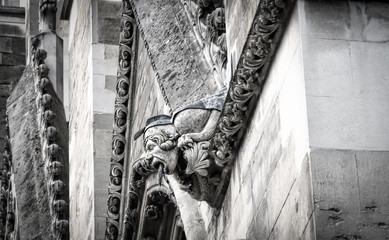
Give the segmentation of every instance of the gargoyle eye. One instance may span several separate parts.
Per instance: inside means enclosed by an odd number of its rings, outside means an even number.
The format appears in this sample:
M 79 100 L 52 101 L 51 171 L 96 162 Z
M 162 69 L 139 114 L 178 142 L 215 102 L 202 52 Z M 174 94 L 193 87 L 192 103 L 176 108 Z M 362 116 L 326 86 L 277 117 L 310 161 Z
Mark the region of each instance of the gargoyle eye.
M 149 144 L 145 147 L 147 148 L 145 149 L 150 151 L 154 149 L 155 145 L 153 144 Z

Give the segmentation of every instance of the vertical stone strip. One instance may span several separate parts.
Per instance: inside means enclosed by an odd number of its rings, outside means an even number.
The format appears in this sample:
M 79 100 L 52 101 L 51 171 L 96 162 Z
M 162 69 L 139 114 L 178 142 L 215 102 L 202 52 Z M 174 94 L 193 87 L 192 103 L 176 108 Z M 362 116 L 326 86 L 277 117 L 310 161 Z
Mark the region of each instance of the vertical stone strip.
M 110 179 L 107 204 L 108 206 L 105 239 L 119 239 L 120 223 L 123 216 L 119 215 L 123 212 L 124 207 L 123 198 L 123 179 L 127 141 L 128 137 L 126 133 L 127 131 L 127 125 L 129 101 L 132 87 L 132 79 L 134 75 L 134 66 L 136 39 L 136 26 L 133 12 L 130 4 L 128 0 L 123 0 L 123 9 L 120 32 L 119 45 L 119 65 L 116 89 L 116 94 L 114 112 L 114 116 L 111 163 L 110 170 Z
M 44 61 L 48 55 L 44 49 L 36 49 L 36 45 L 32 48 L 34 60 L 33 61 L 34 67 L 38 70 L 35 76 L 35 86 L 38 123 L 42 150 L 42 155 L 44 166 L 44 171 L 46 178 L 47 191 L 49 196 L 49 205 L 50 215 L 52 219 L 52 224 L 51 229 L 54 239 L 62 240 L 69 239 L 68 204 L 68 197 L 67 176 L 66 172 L 68 159 L 66 149 L 61 148 L 58 142 L 60 141 L 57 130 L 58 121 L 56 119 L 56 113 L 52 110 L 55 106 L 54 102 L 52 84 L 48 76 L 49 70 Z
M 232 164 L 234 158 L 233 153 L 234 148 L 239 144 L 239 140 L 243 134 L 244 128 L 248 123 L 251 106 L 259 96 L 263 85 L 265 83 L 269 68 L 284 29 L 285 23 L 287 20 L 294 1 L 290 0 L 268 0 L 260 2 L 257 11 L 256 16 L 252 25 L 235 73 L 231 82 L 220 119 L 212 141 L 213 145 L 212 153 L 215 158 L 217 164 L 221 166 Z
M 7 135 L 5 138 L 4 146 L 3 161 L 3 169 L 1 179 L 0 205 L 0 240 L 7 239 L 13 239 L 14 235 L 15 225 L 15 196 L 14 192 L 12 188 L 11 180 L 11 176 L 13 171 L 12 164 L 12 155 L 10 147 L 9 134 L 9 128 L 7 123 L 6 129 Z

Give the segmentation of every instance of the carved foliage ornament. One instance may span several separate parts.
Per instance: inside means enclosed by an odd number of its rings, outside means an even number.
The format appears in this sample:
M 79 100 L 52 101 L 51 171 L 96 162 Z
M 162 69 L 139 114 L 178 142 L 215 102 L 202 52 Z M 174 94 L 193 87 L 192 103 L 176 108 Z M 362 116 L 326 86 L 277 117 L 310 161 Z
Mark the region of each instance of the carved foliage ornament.
M 177 110 L 172 116 L 162 115 L 151 117 L 146 123 L 146 127 L 136 134 L 136 138 L 143 133 L 144 147 L 145 151 L 138 162 L 132 167 L 140 174 L 143 175 L 150 172 L 158 171 L 159 179 L 165 174 L 176 174 L 184 190 L 191 194 L 194 199 L 207 201 L 212 206 L 216 206 L 218 202 L 217 189 L 222 169 L 215 164 L 214 160 L 209 153 L 210 141 L 216 126 L 216 125 L 225 96 L 226 91 L 222 91 L 221 93 L 202 99 Z
M 201 35 L 204 49 L 208 59 L 210 60 L 215 72 L 216 72 L 215 77 L 220 78 L 219 81 L 224 83 L 227 55 L 226 32 L 225 15 L 225 11 L 222 0 L 198 0 L 198 9 L 196 15 L 197 22 L 196 26 Z
M 119 55 L 119 66 L 116 87 L 116 91 L 114 115 L 112 147 L 110 174 L 110 179 L 107 204 L 108 204 L 108 208 L 106 230 L 106 239 L 117 239 L 119 232 L 119 224 L 120 216 L 122 212 L 120 208 L 122 200 L 122 181 L 124 168 L 125 150 L 127 135 L 126 137 L 128 109 L 131 81 L 133 73 L 134 55 L 134 49 L 136 45 L 134 42 L 136 38 L 136 26 L 133 12 L 130 4 L 128 0 L 123 0 L 123 9 L 120 30 Z
M 230 84 L 229 93 L 214 136 L 212 140 L 212 154 L 215 158 L 218 165 L 222 166 L 232 163 L 234 146 L 237 139 L 237 133 L 241 130 L 247 119 L 249 102 L 252 97 L 260 92 L 266 76 L 268 67 L 270 63 L 279 39 L 280 31 L 277 31 L 282 23 L 281 19 L 285 19 L 288 11 L 287 7 L 291 5 L 288 1 L 278 0 L 264 0 L 259 2 L 259 7 L 241 58 L 238 64 L 236 72 Z
M 15 229 L 15 215 L 14 217 L 16 197 L 14 194 L 14 191 L 12 191 L 12 184 L 10 178 L 13 173 L 12 162 L 12 158 L 10 146 L 9 135 L 9 128 L 7 123 L 6 127 L 7 131 L 7 136 L 5 137 L 3 159 L 3 169 L 1 181 L 0 204 L 0 239 L 11 239 Z M 8 118 L 6 118 L 7 122 L 8 124 Z

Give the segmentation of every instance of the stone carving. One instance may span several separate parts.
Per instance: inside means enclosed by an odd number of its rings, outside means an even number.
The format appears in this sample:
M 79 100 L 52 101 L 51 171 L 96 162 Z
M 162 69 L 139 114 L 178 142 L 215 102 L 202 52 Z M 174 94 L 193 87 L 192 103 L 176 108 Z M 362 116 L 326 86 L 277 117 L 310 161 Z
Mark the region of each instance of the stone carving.
M 188 192 L 196 199 L 208 201 L 210 205 L 214 206 L 215 192 L 218 181 L 218 173 L 219 169 L 215 166 L 214 161 L 208 152 L 210 145 L 209 141 L 213 135 L 220 112 L 225 96 L 225 90 L 218 94 L 193 103 L 177 110 L 172 117 L 165 115 L 161 115 L 150 118 L 147 122 L 145 128 L 141 130 L 135 135 L 135 140 L 143 133 L 145 152 L 141 157 L 141 160 L 134 164 L 134 168 L 145 170 L 149 172 L 158 171 L 159 175 L 159 184 L 161 184 L 162 175 L 176 173 L 184 188 Z
M 123 212 L 120 208 L 123 196 L 122 195 L 123 191 L 122 186 L 123 171 L 125 162 L 125 148 L 127 140 L 126 134 L 128 109 L 132 83 L 131 82 L 133 77 L 134 55 L 136 44 L 137 34 L 134 16 L 129 0 L 123 0 L 123 10 L 120 29 L 119 56 L 119 66 L 116 87 L 116 91 L 114 117 L 114 123 L 112 145 L 111 163 L 110 170 L 110 179 L 107 204 L 108 204 L 106 231 L 105 235 L 106 239 L 118 239 L 120 214 Z
M 212 141 L 212 155 L 219 166 L 224 166 L 231 163 L 233 159 L 233 148 L 238 139 L 238 134 L 246 123 L 250 101 L 254 96 L 259 94 L 267 74 L 267 70 L 276 47 L 282 30 L 277 31 L 288 13 L 291 5 L 290 1 L 276 0 L 264 0 L 259 3 L 259 8 L 252 27 L 246 44 L 243 50 L 243 54 L 238 64 L 236 72 L 231 82 L 224 108 Z
M 56 17 L 57 5 L 57 1 L 55 0 L 40 0 L 39 4 L 40 10 L 40 31 L 48 29 L 55 31 L 56 27 Z
M 198 8 L 196 12 L 196 17 L 197 21 L 196 26 L 201 36 L 202 41 L 205 52 L 210 63 L 213 67 L 215 72 L 214 76 L 219 79 L 217 80 L 225 86 L 229 85 L 225 78 L 225 72 L 227 56 L 226 31 L 225 16 L 225 12 L 222 0 L 199 0 L 198 3 Z
M 7 123 L 6 127 L 7 135 L 5 138 L 3 158 L 3 170 L 1 182 L 0 203 L 0 239 L 12 239 L 12 234 L 14 233 L 15 225 L 15 196 L 12 190 L 12 184 L 10 178 L 13 172 L 12 163 L 12 158 L 10 146 L 9 135 L 9 129 Z
M 174 115 L 169 124 L 159 124 L 166 127 L 163 133 L 162 127 L 158 133 L 156 127 L 154 133 L 160 137 L 152 138 L 150 134 L 148 140 L 153 142 L 148 152 L 162 157 L 147 157 L 147 152 L 139 159 L 135 161 L 128 174 L 129 178 L 129 184 L 126 198 L 127 200 L 124 215 L 121 235 L 122 239 L 135 239 L 139 223 L 139 217 L 146 178 L 153 172 L 158 172 L 162 175 L 172 172 L 176 174 L 187 191 L 196 199 L 209 200 L 211 195 L 219 198 L 213 201 L 215 206 L 220 206 L 223 199 L 223 193 L 228 185 L 228 181 L 230 174 L 230 167 L 233 162 L 233 150 L 247 120 L 250 100 L 260 92 L 279 39 L 283 29 L 279 28 L 285 20 L 291 8 L 291 1 L 273 0 L 260 1 L 258 11 L 249 34 L 249 40 L 244 47 L 242 56 L 230 85 L 222 111 L 218 114 L 216 128 L 212 131 L 208 131 L 209 136 L 199 135 L 202 131 L 180 131 L 179 122 Z M 116 119 L 116 115 L 127 116 L 127 106 L 115 105 L 115 122 L 111 168 L 111 183 L 108 202 L 109 208 L 107 222 L 106 239 L 117 239 L 119 234 L 119 221 L 121 209 L 122 193 L 122 180 L 125 149 L 127 136 L 124 134 L 127 124 L 122 116 Z M 222 29 L 222 11 L 219 6 L 213 5 L 212 11 L 205 9 L 218 0 L 200 0 L 204 6 L 199 13 L 199 18 L 213 14 L 207 18 L 213 28 Z M 119 72 L 117 92 L 119 103 L 128 101 L 127 95 L 130 88 L 129 76 L 121 78 Z M 129 57 L 129 62 L 121 62 L 120 67 L 131 69 L 133 62 L 133 51 L 129 51 L 127 56 L 121 54 L 120 58 Z M 132 13 L 127 1 L 124 1 L 124 13 Z M 211 111 L 206 111 L 209 115 L 198 118 L 209 120 Z M 148 135 L 146 127 L 138 136 L 145 132 L 144 139 Z M 219 31 L 214 40 L 222 36 Z M 133 49 L 132 40 L 128 49 Z M 131 26 L 135 26 L 131 15 Z M 189 114 L 184 119 L 196 114 Z M 163 153 L 164 149 L 171 152 Z M 172 160 L 167 163 L 166 159 Z M 128 15 L 123 14 L 123 18 Z
M 148 220 L 153 220 L 158 221 L 156 220 L 161 220 L 163 215 L 163 211 L 160 206 L 152 205 L 147 205 L 145 211 L 145 218 L 150 219 Z
M 34 38 L 32 50 L 33 56 L 33 62 L 37 75 L 36 79 L 37 107 L 42 115 L 40 123 L 43 129 L 40 132 L 41 134 L 44 161 L 46 168 L 45 173 L 48 179 L 47 186 L 50 202 L 50 211 L 52 215 L 52 224 L 51 228 L 55 239 L 69 239 L 68 228 L 68 214 L 67 212 L 68 206 L 67 202 L 63 199 L 66 189 L 66 183 L 62 180 L 63 174 L 63 160 L 61 156 L 61 149 L 55 141 L 57 136 L 57 129 L 52 125 L 55 123 L 56 115 L 51 109 L 53 98 L 47 90 L 52 85 L 48 75 L 49 70 L 44 61 L 47 56 L 46 50 L 41 49 L 37 49 L 39 42 L 39 38 Z M 41 13 L 49 11 L 52 7 L 56 7 L 56 2 L 49 1 L 41 1 Z

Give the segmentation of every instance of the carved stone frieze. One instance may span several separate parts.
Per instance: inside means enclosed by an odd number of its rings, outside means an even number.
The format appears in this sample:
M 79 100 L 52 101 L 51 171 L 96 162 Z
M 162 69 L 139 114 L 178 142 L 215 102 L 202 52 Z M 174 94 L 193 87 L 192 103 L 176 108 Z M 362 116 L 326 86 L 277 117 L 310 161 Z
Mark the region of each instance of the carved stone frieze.
M 232 164 L 234 148 L 238 143 L 239 133 L 243 130 L 243 126 L 247 125 L 247 120 L 249 113 L 251 99 L 259 94 L 266 78 L 269 66 L 276 49 L 281 34 L 283 30 L 280 26 L 285 22 L 292 4 L 291 1 L 283 0 L 261 0 L 240 60 L 233 78 L 230 83 L 230 86 L 223 110 L 214 135 L 211 141 L 212 145 L 211 153 L 215 158 L 217 165 L 222 166 Z
M 112 147 L 110 174 L 110 179 L 107 202 L 108 207 L 105 239 L 117 239 L 119 234 L 119 222 L 124 211 L 121 209 L 123 197 L 123 180 L 125 160 L 125 149 L 128 137 L 126 135 L 129 100 L 131 92 L 135 54 L 136 38 L 136 26 L 133 12 L 129 0 L 123 0 L 123 9 L 120 29 L 119 48 L 119 62 L 118 75 L 116 85 L 116 91 L 114 115 Z

